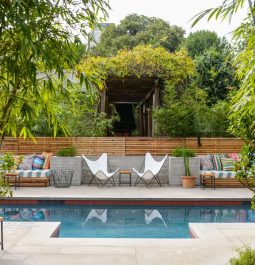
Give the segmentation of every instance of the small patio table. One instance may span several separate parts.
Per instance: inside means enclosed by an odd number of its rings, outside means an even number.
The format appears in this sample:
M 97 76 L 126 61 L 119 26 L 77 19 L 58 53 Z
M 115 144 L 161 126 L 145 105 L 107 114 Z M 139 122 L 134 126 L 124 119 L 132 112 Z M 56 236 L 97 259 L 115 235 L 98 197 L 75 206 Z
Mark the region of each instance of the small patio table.
M 203 190 L 207 185 L 206 186 L 205 180 L 207 179 L 210 179 L 210 185 L 208 185 L 208 186 L 212 188 L 211 189 L 213 188 L 215 191 L 215 174 L 213 173 L 203 173 L 205 174 L 201 174 L 200 177 L 200 188 L 202 187 Z
M 74 174 L 74 170 L 72 169 L 55 169 L 52 171 L 54 186 L 57 188 L 67 188 L 71 186 L 72 180 Z
M 131 171 L 129 170 L 120 170 L 119 173 L 119 186 L 121 186 L 121 184 L 129 184 L 130 187 L 131 185 Z M 129 175 L 129 181 L 124 183 L 123 181 L 122 183 L 123 179 L 122 181 L 123 175 Z
M 14 179 L 14 183 L 13 185 L 16 191 L 17 186 L 19 189 L 20 187 L 20 174 L 18 173 L 14 173 L 8 172 L 10 173 L 5 173 L 4 176 L 4 182 L 8 181 L 6 182 L 10 183 L 9 182 L 12 177 Z

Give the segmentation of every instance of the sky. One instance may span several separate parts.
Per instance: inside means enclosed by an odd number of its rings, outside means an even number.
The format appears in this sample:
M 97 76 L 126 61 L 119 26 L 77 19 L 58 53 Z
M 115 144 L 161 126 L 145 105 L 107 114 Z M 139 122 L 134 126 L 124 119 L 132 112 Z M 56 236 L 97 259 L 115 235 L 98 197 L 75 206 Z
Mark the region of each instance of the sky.
M 161 18 L 167 21 L 172 25 L 176 25 L 181 26 L 186 30 L 186 34 L 199 30 L 204 29 L 214 31 L 221 37 L 225 36 L 229 39 L 231 39 L 231 33 L 235 28 L 239 26 L 247 11 L 245 8 L 235 15 L 233 20 L 230 25 L 227 21 L 221 22 L 214 22 L 216 21 L 209 22 L 205 19 L 193 28 L 191 28 L 192 21 L 191 23 L 190 19 L 198 13 L 206 9 L 218 6 L 224 0 L 109 0 L 110 5 L 112 10 L 109 13 L 109 17 L 107 22 L 111 22 L 117 24 L 126 16 L 133 13 L 136 13 L 140 15 L 145 15 L 151 17 L 156 17 Z

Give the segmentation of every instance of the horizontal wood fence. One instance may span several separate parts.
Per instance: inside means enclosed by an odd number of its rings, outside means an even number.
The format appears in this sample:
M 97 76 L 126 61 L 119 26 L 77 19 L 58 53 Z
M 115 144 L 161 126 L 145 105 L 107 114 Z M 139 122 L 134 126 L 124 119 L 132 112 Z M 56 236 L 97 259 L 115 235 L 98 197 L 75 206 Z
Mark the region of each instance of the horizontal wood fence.
M 33 140 L 29 139 L 6 137 L 2 147 L 2 152 L 11 152 L 15 154 L 21 154 L 40 153 L 44 151 L 50 151 L 56 154 L 60 149 L 72 145 L 77 148 L 77 155 L 83 154 L 88 155 L 99 155 L 105 152 L 111 155 L 119 156 L 132 155 L 143 155 L 147 152 L 150 152 L 155 155 L 171 154 L 176 147 L 185 146 L 194 150 L 198 154 L 221 153 L 235 153 L 240 151 L 243 145 L 242 140 L 234 138 L 201 138 L 199 146 L 197 138 L 169 138 L 159 137 L 161 138 L 153 137 L 66 137 L 58 137 L 54 138 L 50 137 L 40 137 L 36 138 L 36 144 Z

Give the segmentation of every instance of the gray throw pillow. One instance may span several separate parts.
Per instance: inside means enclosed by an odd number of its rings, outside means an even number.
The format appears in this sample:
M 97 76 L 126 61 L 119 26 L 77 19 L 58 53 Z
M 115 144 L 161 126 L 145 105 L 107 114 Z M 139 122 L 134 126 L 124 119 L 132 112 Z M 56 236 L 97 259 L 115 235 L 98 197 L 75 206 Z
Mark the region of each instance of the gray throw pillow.
M 209 171 L 214 169 L 213 163 L 211 155 L 201 155 L 199 156 L 200 160 L 200 164 L 201 170 Z
M 28 155 L 24 156 L 24 157 L 19 166 L 19 169 L 22 170 L 32 170 L 32 166 L 34 157 L 34 154 L 30 155 Z

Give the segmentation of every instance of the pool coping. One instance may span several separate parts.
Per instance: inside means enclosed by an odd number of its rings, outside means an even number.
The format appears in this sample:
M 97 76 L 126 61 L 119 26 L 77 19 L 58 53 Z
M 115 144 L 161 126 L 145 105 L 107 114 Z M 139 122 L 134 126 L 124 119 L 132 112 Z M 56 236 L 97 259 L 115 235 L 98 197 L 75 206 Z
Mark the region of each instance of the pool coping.
M 34 197 L 14 197 L 8 198 L 0 199 L 0 204 L 7 205 L 19 205 L 23 204 L 40 205 L 48 204 L 57 205 L 82 206 L 83 205 L 98 205 L 121 206 L 220 206 L 218 205 L 227 206 L 236 206 L 250 203 L 252 199 L 244 198 L 174 198 L 170 199 L 166 198 L 62 198 L 64 197 L 58 198 L 46 197 L 42 198 Z

